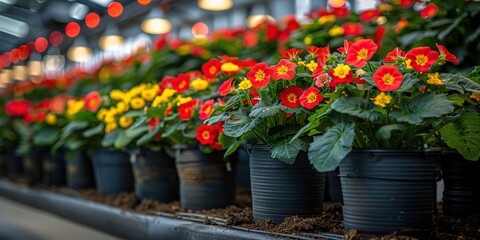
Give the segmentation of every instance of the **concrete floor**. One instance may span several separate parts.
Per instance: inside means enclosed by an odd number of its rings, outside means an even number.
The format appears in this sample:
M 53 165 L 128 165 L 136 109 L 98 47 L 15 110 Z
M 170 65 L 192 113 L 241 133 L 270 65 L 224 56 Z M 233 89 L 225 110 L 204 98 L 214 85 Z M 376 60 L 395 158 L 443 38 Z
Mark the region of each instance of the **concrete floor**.
M 0 240 L 62 240 L 66 239 L 71 240 L 118 240 L 119 238 L 109 235 L 91 228 L 86 227 L 64 219 L 43 211 L 24 205 L 18 203 L 2 197 L 0 197 Z

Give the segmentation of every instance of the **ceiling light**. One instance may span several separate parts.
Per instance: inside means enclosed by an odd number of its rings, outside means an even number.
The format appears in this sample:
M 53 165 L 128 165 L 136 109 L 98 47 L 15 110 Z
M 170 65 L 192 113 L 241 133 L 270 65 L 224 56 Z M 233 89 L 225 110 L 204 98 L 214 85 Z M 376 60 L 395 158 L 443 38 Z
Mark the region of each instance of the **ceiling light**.
M 230 9 L 233 5 L 233 1 L 231 0 L 199 0 L 198 3 L 197 3 L 200 8 L 207 10 L 214 11 L 218 11 Z
M 15 65 L 13 68 L 13 78 L 14 80 L 23 81 L 27 79 L 27 70 L 26 66 L 22 65 Z
M 92 2 L 103 7 L 107 7 L 112 1 L 113 0 L 89 0 Z
M 255 5 L 254 5 L 251 11 L 249 16 L 246 21 L 246 25 L 251 28 L 254 28 L 261 24 L 266 22 L 270 23 L 274 23 L 276 21 L 275 20 L 272 16 L 268 15 L 264 4 L 257 4 Z
M 115 17 L 119 17 L 122 13 L 124 9 L 123 10 L 123 5 L 119 2 L 113 2 L 108 5 L 107 10 L 109 16 L 115 18 Z
M 0 75 L 0 82 L 5 84 L 9 84 L 11 81 L 11 74 L 12 74 L 10 69 L 3 69 Z
M 65 64 L 65 57 L 62 55 L 46 55 L 44 58 L 44 68 L 46 73 L 52 73 L 57 72 L 62 70 Z
M 113 50 L 117 49 L 123 44 L 124 40 L 124 39 L 119 33 L 118 29 L 114 26 L 109 26 L 111 27 L 108 27 L 105 33 L 99 40 L 99 47 L 105 50 Z
M 161 11 L 157 8 L 153 8 L 142 23 L 141 26 L 142 30 L 147 33 L 152 34 L 162 34 L 166 33 L 170 31 L 172 27 L 172 25 L 168 19 L 166 19 L 162 11 Z
M 85 5 L 80 3 L 74 3 L 70 6 L 69 11 L 69 16 L 74 19 L 79 20 L 83 20 L 85 17 L 89 9 L 88 6 Z
M 29 27 L 27 23 L 11 18 L 0 15 L 0 22 L 2 22 L 2 24 L 0 24 L 0 31 L 4 32 L 11 35 L 21 38 L 22 38 L 26 37 L 29 31 Z
M 201 22 L 196 22 L 192 27 L 192 35 L 196 38 L 206 38 L 208 34 L 209 30 L 208 26 L 205 23 Z
M 346 0 L 328 0 L 329 5 L 334 8 L 338 8 L 342 7 L 346 4 Z
M 97 13 L 93 12 L 90 12 L 90 13 L 86 15 L 85 20 L 85 25 L 90 28 L 94 28 L 98 26 L 100 22 L 100 17 Z
M 65 27 L 65 33 L 68 37 L 73 38 L 74 38 L 79 35 L 81 27 L 80 26 L 77 22 L 69 22 Z
M 48 47 L 48 43 L 47 39 L 43 37 L 40 37 L 36 39 L 34 45 L 35 50 L 40 53 L 44 52 Z
M 86 41 L 82 38 L 81 37 L 76 39 L 74 43 L 70 48 L 67 53 L 68 58 L 72 61 L 75 62 L 84 62 L 90 59 L 92 54 L 92 53 L 91 49 L 87 46 Z

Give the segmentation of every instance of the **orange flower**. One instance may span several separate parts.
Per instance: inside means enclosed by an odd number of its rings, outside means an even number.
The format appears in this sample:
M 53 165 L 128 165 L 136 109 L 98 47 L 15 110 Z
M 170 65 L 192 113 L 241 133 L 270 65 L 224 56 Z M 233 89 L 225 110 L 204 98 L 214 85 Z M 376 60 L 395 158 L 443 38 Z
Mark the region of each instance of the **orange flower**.
M 385 65 L 378 68 L 378 70 L 373 74 L 373 79 L 376 84 L 378 89 L 383 92 L 389 91 L 393 91 L 399 88 L 402 83 L 403 79 L 403 75 L 400 72 L 396 66 L 389 66 Z
M 171 80 L 171 84 L 173 89 L 180 93 L 184 91 L 189 89 L 190 83 L 190 75 L 181 73 L 176 78 L 172 79 Z
M 205 124 L 201 124 L 196 130 L 196 139 L 202 144 L 206 145 L 213 144 L 215 143 L 217 139 L 219 134 L 217 130 L 216 130 L 214 126 L 207 125 Z
M 438 6 L 434 3 L 428 3 L 420 12 L 420 16 L 424 19 L 432 18 L 437 14 L 438 10 Z
M 367 10 L 360 13 L 360 20 L 363 22 L 367 22 L 374 19 L 379 16 L 380 16 L 380 12 L 378 10 L 374 9 L 375 10 Z
M 186 120 L 187 121 L 191 119 L 194 108 L 196 104 L 196 101 L 192 100 L 189 101 L 179 106 L 178 110 L 179 114 L 179 118 L 182 120 Z
M 300 99 L 300 103 L 303 107 L 308 109 L 312 109 L 316 106 L 317 106 L 319 102 L 323 100 L 323 95 L 319 93 L 319 89 L 318 89 L 314 87 L 310 87 L 307 89 L 301 94 Z
M 459 59 L 454 55 L 449 52 L 444 46 L 437 43 L 436 45 L 439 50 L 440 54 L 441 54 L 441 58 L 445 61 L 451 62 L 457 64 L 459 63 Z
M 272 71 L 268 66 L 266 63 L 262 62 L 258 63 L 252 67 L 250 71 L 247 73 L 247 77 L 251 82 L 253 87 L 257 89 L 267 86 L 270 81 L 270 76 L 272 75 Z
M 286 51 L 282 52 L 281 56 L 279 57 L 281 58 L 293 60 L 297 58 L 299 54 L 303 52 L 303 50 L 298 50 L 295 48 L 291 48 Z
M 201 68 L 203 75 L 207 78 L 214 78 L 220 71 L 222 63 L 219 60 L 215 59 L 210 59 L 210 60 L 202 65 Z
M 345 36 L 357 36 L 361 34 L 363 30 L 363 26 L 362 24 L 352 23 L 346 23 L 343 25 L 344 31 Z
M 295 69 L 297 65 L 285 59 L 283 59 L 276 65 L 274 65 L 269 68 L 272 70 L 272 79 L 275 80 L 281 80 L 279 79 L 288 80 L 292 80 L 295 75 Z
M 377 44 L 374 43 L 373 40 L 369 39 L 363 39 L 352 44 L 349 48 L 349 50 L 346 56 L 346 62 L 349 64 L 353 65 L 358 68 L 365 66 L 366 62 L 371 59 L 371 58 L 378 48 Z
M 217 91 L 221 96 L 225 96 L 231 92 L 231 91 L 234 87 L 234 83 L 232 78 L 229 79 L 223 83 L 222 84 Z
M 430 69 L 431 65 L 437 61 L 438 59 L 438 52 L 431 50 L 430 47 L 419 47 L 411 49 L 406 55 L 406 59 L 412 60 L 411 61 L 411 66 L 416 70 L 420 72 L 426 72 Z
M 388 53 L 383 61 L 383 62 L 387 62 L 394 63 L 398 61 L 400 56 L 401 57 L 404 58 L 406 54 L 405 52 L 401 50 L 397 47 L 396 46 L 393 50 Z
M 200 108 L 199 115 L 200 120 L 204 120 L 208 119 L 213 111 L 213 107 L 214 101 L 212 98 L 211 100 L 209 100 Z
M 292 85 L 287 88 L 282 90 L 280 93 L 280 98 L 282 105 L 293 108 L 297 108 L 300 104 L 299 98 L 302 94 L 303 93 L 303 89 L 299 87 Z
M 401 32 L 403 28 L 406 28 L 404 27 L 408 26 L 408 21 L 404 18 L 403 18 L 399 20 L 394 29 L 397 34 Z
M 85 100 L 85 109 L 91 112 L 96 112 L 100 106 L 102 101 L 100 94 L 96 91 L 95 91 L 88 93 L 85 97 L 84 102 Z

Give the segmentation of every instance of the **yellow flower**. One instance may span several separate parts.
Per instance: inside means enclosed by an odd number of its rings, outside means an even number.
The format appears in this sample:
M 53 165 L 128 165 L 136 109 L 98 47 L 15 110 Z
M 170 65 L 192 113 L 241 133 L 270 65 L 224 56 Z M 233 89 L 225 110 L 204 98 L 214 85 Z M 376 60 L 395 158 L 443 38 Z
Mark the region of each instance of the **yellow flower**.
M 76 114 L 82 110 L 84 106 L 84 100 L 82 99 L 77 101 L 72 99 L 67 102 L 67 109 L 66 114 L 71 117 L 72 116 Z
M 317 20 L 318 24 L 322 24 L 321 25 L 328 23 L 334 22 L 336 19 L 335 15 L 329 14 L 331 15 L 326 15 L 321 17 Z
M 133 109 L 137 110 L 143 108 L 145 106 L 145 102 L 142 98 L 136 97 L 131 100 L 130 105 L 132 108 Z
M 157 94 L 157 89 L 156 91 L 153 87 L 152 89 L 147 89 L 141 92 L 141 95 L 143 99 L 147 101 L 151 101 L 155 98 Z
M 239 83 L 238 88 L 240 90 L 246 90 L 250 88 L 251 86 L 252 88 L 252 84 L 251 81 L 246 78 L 245 78 Z
M 184 44 L 177 48 L 177 53 L 180 55 L 185 55 L 191 53 L 193 49 L 193 46 L 189 44 Z
M 310 71 L 313 71 L 311 72 L 315 71 L 315 70 L 318 66 L 318 64 L 313 60 L 311 60 L 310 63 L 306 64 L 306 65 Z
M 116 105 L 116 111 L 119 112 L 125 112 L 129 110 L 129 108 L 128 104 L 127 104 L 124 102 L 118 102 Z
M 57 118 L 55 114 L 49 113 L 48 113 L 45 118 L 45 122 L 50 125 L 54 125 L 57 121 Z
M 381 12 L 385 12 L 392 11 L 393 7 L 389 4 L 380 4 L 377 8 L 377 10 Z
M 101 108 L 97 113 L 96 117 L 97 117 L 98 120 L 102 121 L 104 120 L 106 115 L 108 111 L 107 109 L 103 108 Z
M 328 32 L 329 36 L 333 37 L 342 35 L 344 34 L 344 30 L 343 27 L 341 27 L 336 25 L 332 27 Z
M 111 123 L 115 122 L 116 118 L 115 119 L 115 114 L 112 112 L 108 111 L 103 119 L 104 123 L 108 124 Z
M 470 95 L 470 99 L 471 98 L 479 102 L 480 102 L 480 94 L 474 92 Z
M 304 61 L 298 61 L 297 64 L 301 66 L 304 66 L 305 65 Z
M 378 95 L 373 99 L 372 98 L 374 104 L 380 107 L 384 107 L 391 102 L 392 97 L 388 95 L 384 95 L 386 94 L 383 92 L 382 92 Z
M 205 90 L 208 86 L 209 85 L 208 81 L 205 80 L 201 78 L 196 78 L 198 79 L 193 80 L 190 84 L 191 87 L 196 90 L 199 91 Z
M 116 128 L 117 130 L 117 124 L 115 122 L 111 122 L 111 123 L 106 124 L 105 129 L 105 133 L 109 133 L 115 130 Z
M 445 84 L 439 79 L 439 73 L 437 72 L 432 74 L 427 74 L 428 79 L 427 80 L 427 84 L 437 85 L 441 86 Z
M 192 100 L 192 98 L 190 97 L 183 98 L 183 97 L 179 95 L 178 97 L 177 95 L 177 106 L 181 106 L 183 104 Z
M 303 41 L 306 45 L 311 45 L 312 43 L 312 35 L 310 34 L 306 36 Z
M 125 128 L 129 127 L 133 122 L 133 118 L 129 117 L 128 117 L 123 116 L 119 118 L 119 123 L 120 127 Z
M 347 76 L 351 69 L 349 65 L 342 64 L 338 64 L 337 67 L 334 68 L 334 72 L 333 75 L 335 76 L 343 79 L 344 78 Z
M 221 71 L 226 72 L 235 72 L 239 70 L 239 66 L 230 62 L 226 62 L 228 63 L 223 63 L 221 66 Z
M 156 107 L 161 104 L 164 103 L 168 102 L 169 98 L 175 94 L 176 92 L 176 90 L 170 89 L 168 88 L 164 90 L 161 95 L 156 97 L 153 102 L 152 105 L 154 107 Z
M 112 100 L 123 100 L 125 93 L 123 91 L 116 89 L 115 89 L 111 91 L 109 95 Z
M 404 63 L 405 63 L 406 67 L 406 69 L 413 69 L 412 65 L 411 67 L 411 61 L 413 60 L 409 59 L 406 59 Z

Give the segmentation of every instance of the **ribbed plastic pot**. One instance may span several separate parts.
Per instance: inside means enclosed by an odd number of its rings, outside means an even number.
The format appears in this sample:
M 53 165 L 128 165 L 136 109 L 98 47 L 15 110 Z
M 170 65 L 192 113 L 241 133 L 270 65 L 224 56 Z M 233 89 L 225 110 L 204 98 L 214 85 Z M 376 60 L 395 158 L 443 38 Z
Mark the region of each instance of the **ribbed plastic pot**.
M 134 190 L 134 182 L 131 164 L 130 161 L 130 154 L 123 152 L 104 149 L 98 149 L 93 152 L 93 163 L 96 183 L 97 191 L 103 194 L 116 194 L 122 192 L 130 192 Z
M 24 176 L 27 178 L 28 184 L 42 183 L 43 179 L 43 159 L 48 150 L 44 149 L 32 148 L 34 149 L 31 149 L 28 155 L 23 158 Z
M 250 149 L 250 172 L 252 196 L 252 204 L 254 220 L 259 221 L 268 218 L 278 222 L 282 221 L 287 217 L 293 216 L 308 217 L 321 215 L 324 195 L 325 178 L 325 174 L 317 172 L 309 162 L 307 154 L 301 151 L 297 157 L 295 162 L 292 166 L 279 160 L 271 158 L 271 154 L 267 145 L 253 145 Z
M 183 145 L 175 145 L 176 155 L 175 159 L 180 183 L 180 198 L 182 207 L 193 210 L 203 210 L 217 208 L 223 208 L 234 203 L 236 190 L 235 177 L 235 164 L 236 162 L 234 158 L 224 160 L 223 156 L 224 152 L 214 152 L 210 154 L 206 154 L 200 151 L 197 146 Z
M 7 151 L 7 156 L 6 163 L 7 175 L 11 176 L 15 176 L 22 175 L 23 173 L 23 165 L 22 158 L 16 153 L 15 149 L 10 149 L 8 150 Z
M 442 164 L 442 173 L 444 181 L 443 204 L 443 214 L 456 217 L 464 217 L 474 215 L 480 215 L 480 183 L 479 179 L 480 167 L 480 161 L 471 161 L 464 159 L 459 153 L 448 153 L 440 155 L 440 157 Z
M 346 229 L 356 229 L 360 232 L 365 233 L 381 234 L 419 230 L 432 224 L 433 205 L 435 201 L 435 191 L 436 177 L 440 167 L 438 161 L 432 158 L 426 158 L 424 151 L 404 149 L 365 149 L 352 151 L 340 164 L 340 172 L 344 205 L 343 210 L 344 221 Z
M 334 202 L 343 202 L 342 191 L 339 174 L 339 168 L 338 168 L 333 171 L 327 172 L 326 171 L 325 197 L 325 201 Z
M 0 151 L 0 176 L 5 176 L 7 171 L 6 167 L 7 163 L 7 155 L 6 151 L 2 151 L 1 153 Z
M 43 181 L 44 185 L 49 186 L 58 186 L 65 185 L 66 181 L 66 168 L 64 154 L 65 154 L 63 149 L 59 149 L 53 154 L 48 151 L 44 154 L 43 163 Z
M 135 194 L 141 199 L 152 199 L 166 203 L 174 201 L 179 199 L 179 182 L 175 163 L 175 159 L 169 156 L 163 151 L 142 150 L 140 154 L 138 154 L 132 164 L 135 181 Z
M 247 150 L 243 147 L 239 147 L 237 151 L 238 155 L 238 159 L 236 175 L 236 183 L 238 187 L 249 188 L 251 184 L 250 183 L 250 173 L 249 158 L 249 154 Z
M 95 187 L 95 183 L 92 162 L 90 158 L 86 155 L 86 150 L 82 149 L 75 154 L 69 159 L 66 159 L 67 171 L 67 186 L 72 189 L 76 189 L 93 188 Z

